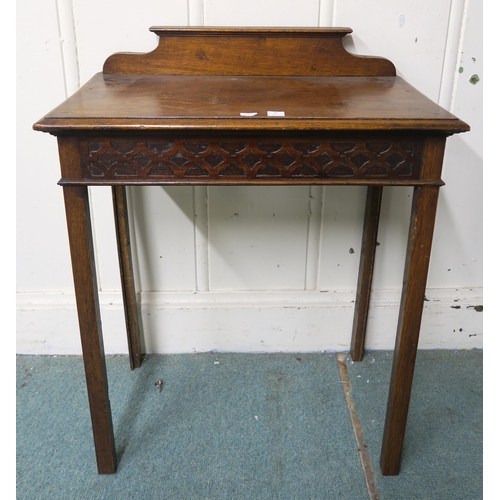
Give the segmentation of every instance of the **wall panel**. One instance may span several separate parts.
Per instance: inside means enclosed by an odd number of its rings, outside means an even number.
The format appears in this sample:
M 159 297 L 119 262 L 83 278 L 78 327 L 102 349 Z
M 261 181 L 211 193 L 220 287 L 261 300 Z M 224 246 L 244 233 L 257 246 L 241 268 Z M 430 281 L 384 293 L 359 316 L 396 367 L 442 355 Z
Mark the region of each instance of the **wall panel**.
M 65 99 L 65 78 L 61 52 L 61 43 L 56 5 L 52 0 L 27 1 L 18 11 L 16 36 L 18 45 L 16 65 L 17 105 L 16 139 L 17 143 L 16 170 L 17 192 L 16 200 L 17 208 L 16 218 L 17 246 L 17 291 L 69 291 L 73 288 L 61 189 L 57 185 L 60 175 L 57 147 L 53 137 L 33 131 L 32 124 Z
M 384 2 L 375 2 L 368 0 L 336 0 L 334 26 L 350 26 L 354 32 L 347 37 L 345 48 L 358 54 L 377 55 L 390 59 L 395 65 L 398 74 L 434 101 L 438 99 L 442 71 L 447 38 L 451 0 L 424 0 L 417 2 L 394 0 L 384 0 Z
M 85 83 L 97 72 L 102 71 L 102 65 L 108 56 L 116 52 L 147 52 L 154 49 L 158 42 L 157 36 L 148 30 L 152 25 L 187 25 L 188 13 L 187 0 L 168 1 L 158 0 L 146 0 L 139 5 L 135 2 L 126 2 L 114 0 L 103 2 L 95 0 L 73 0 L 74 22 L 78 51 L 78 64 L 81 82 Z M 110 188 L 91 188 L 91 197 L 99 284 L 100 290 L 119 290 L 120 282 L 114 237 L 114 226 Z M 180 285 L 173 277 L 162 283 L 163 272 L 154 268 L 152 260 L 148 268 L 153 268 L 143 279 L 139 278 L 139 282 L 166 290 L 172 287 L 184 289 L 192 286 L 190 282 Z M 163 217 L 158 215 L 145 218 L 146 227 L 144 231 L 148 234 L 161 234 Z M 143 213 L 145 208 L 141 206 L 144 196 L 134 200 L 134 195 L 140 191 L 130 189 L 129 198 L 137 210 Z M 149 249 L 144 253 L 147 255 L 153 249 Z M 177 251 L 181 251 L 183 242 Z
M 303 290 L 305 285 L 305 275 L 309 198 L 309 188 L 305 186 L 287 187 L 228 187 L 223 186 L 209 188 L 209 229 L 209 282 L 211 290 Z
M 157 44 L 157 36 L 148 31 L 151 26 L 166 25 L 186 25 L 188 21 L 188 0 L 144 0 L 139 3 L 132 1 L 108 0 L 104 2 L 97 0 L 73 0 L 75 25 L 81 81 L 85 82 L 97 72 L 101 71 L 105 59 L 114 52 L 147 52 L 154 49 Z
M 398 74 L 434 101 L 438 101 L 442 84 L 443 69 L 445 61 L 446 47 L 453 41 L 449 39 L 449 25 L 452 0 L 446 0 L 414 2 L 390 0 L 383 2 L 336 0 L 334 12 L 334 26 L 350 26 L 354 32 L 345 38 L 344 44 L 347 50 L 357 54 L 382 56 L 390 60 L 395 64 Z M 373 282 L 374 289 L 401 289 L 409 216 L 411 205 L 411 188 L 386 188 L 383 196 L 376 261 Z M 341 234 L 328 236 L 325 233 L 324 240 L 335 241 Z M 334 249 L 324 248 L 321 256 L 333 253 Z M 325 199 L 325 205 L 330 203 L 329 192 Z M 460 32 L 455 30 L 451 36 L 459 36 Z M 322 263 L 319 269 L 326 269 Z
M 206 26 L 226 26 L 230 25 L 239 26 L 318 26 L 319 14 L 319 0 L 306 1 L 302 0 L 255 0 L 251 2 L 243 0 L 204 0 L 204 18 Z
M 366 192 L 366 188 L 353 186 L 344 187 L 326 186 L 324 190 L 324 199 L 320 253 L 319 278 L 318 285 L 321 290 L 327 289 L 336 290 L 351 290 L 356 287 L 358 271 Z
M 194 234 L 193 187 L 135 187 L 131 196 L 130 207 L 131 228 L 135 237 L 132 243 L 135 262 L 136 287 L 140 290 L 153 291 L 196 290 Z
M 480 0 L 383 0 L 259 0 L 250 3 L 239 0 L 147 0 L 143 2 L 82 0 L 27 0 L 18 6 L 18 192 L 17 199 L 18 261 L 18 351 L 26 353 L 79 353 L 79 344 L 61 188 L 56 185 L 59 175 L 56 141 L 52 136 L 33 132 L 30 126 L 99 70 L 107 56 L 118 51 L 148 52 L 158 45 L 156 36 L 148 31 L 151 25 L 320 26 L 349 26 L 355 31 L 344 39 L 347 50 L 358 54 L 377 55 L 390 59 L 407 82 L 469 123 L 473 131 L 449 139 L 444 164 L 445 187 L 441 190 L 421 343 L 423 347 L 465 348 L 482 346 L 481 304 L 482 300 L 482 13 Z M 366 187 L 258 187 L 128 188 L 133 252 L 142 314 L 141 323 L 148 352 L 176 352 L 212 349 L 243 351 L 347 349 L 357 276 Z M 403 269 L 412 189 L 389 188 L 384 192 L 374 277 L 374 291 L 367 336 L 367 348 L 392 348 Z M 90 189 L 106 352 L 126 352 L 110 188 Z
M 433 287 L 460 287 L 464 283 L 468 283 L 472 287 L 481 286 L 483 269 L 483 117 L 482 109 L 483 97 L 483 51 L 481 31 L 482 27 L 482 6 L 480 0 L 468 1 L 468 9 L 463 18 L 462 33 L 454 71 L 451 111 L 471 125 L 471 131 L 448 139 L 443 168 L 443 178 L 447 185 L 442 189 L 435 235 L 436 241 L 431 262 L 429 285 Z
M 208 224 L 209 242 L 209 285 L 211 290 L 302 290 L 305 285 L 309 195 L 309 189 L 304 187 L 290 188 L 230 188 L 209 188 Z M 204 23 L 208 26 L 318 26 L 320 1 L 306 3 L 299 0 L 256 1 L 251 3 L 231 0 L 205 0 L 204 5 Z

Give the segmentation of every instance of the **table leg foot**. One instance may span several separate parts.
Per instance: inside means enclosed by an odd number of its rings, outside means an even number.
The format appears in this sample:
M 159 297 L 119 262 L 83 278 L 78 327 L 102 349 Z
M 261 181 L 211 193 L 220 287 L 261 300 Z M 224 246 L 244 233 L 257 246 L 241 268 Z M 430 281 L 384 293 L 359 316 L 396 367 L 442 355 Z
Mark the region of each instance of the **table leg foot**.
M 142 356 L 136 299 L 131 254 L 127 204 L 125 186 L 112 186 L 113 202 L 120 271 L 124 307 L 127 333 L 127 337 L 131 369 L 139 368 L 141 366 Z
M 87 186 L 66 186 L 63 187 L 74 281 L 83 356 L 92 425 L 98 470 L 99 474 L 113 474 L 116 470 L 117 464 L 110 404 L 108 394 L 107 376 L 101 326 L 90 216 Z
M 363 357 L 365 337 L 373 272 L 378 228 L 382 195 L 382 186 L 369 186 L 367 192 L 363 234 L 362 241 L 355 307 L 350 353 L 353 361 L 361 361 Z
M 390 385 L 380 463 L 382 475 L 395 475 L 399 473 L 413 378 L 425 293 L 439 189 L 438 187 L 415 187 L 414 191 L 409 236 L 403 282 L 403 287 Z

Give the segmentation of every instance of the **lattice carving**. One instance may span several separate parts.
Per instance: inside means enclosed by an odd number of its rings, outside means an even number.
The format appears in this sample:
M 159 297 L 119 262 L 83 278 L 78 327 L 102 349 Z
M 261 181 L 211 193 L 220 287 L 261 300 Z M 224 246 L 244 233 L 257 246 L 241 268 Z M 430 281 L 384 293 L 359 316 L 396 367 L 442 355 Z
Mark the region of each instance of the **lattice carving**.
M 423 152 L 423 139 L 387 140 L 372 139 L 338 140 L 270 140 L 237 138 L 233 140 L 220 141 L 215 139 L 161 140 L 156 138 L 151 141 L 135 141 L 107 139 L 80 142 L 83 174 L 84 179 L 114 180 L 119 179 L 218 179 L 233 178 L 242 179 L 289 178 L 410 179 L 419 179 Z

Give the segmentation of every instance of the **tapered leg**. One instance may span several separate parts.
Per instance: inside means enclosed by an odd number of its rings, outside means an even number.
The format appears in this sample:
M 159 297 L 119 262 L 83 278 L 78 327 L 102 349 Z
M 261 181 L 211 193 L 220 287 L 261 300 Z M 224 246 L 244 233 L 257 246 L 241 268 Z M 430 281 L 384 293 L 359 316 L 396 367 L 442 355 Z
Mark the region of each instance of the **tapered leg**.
M 121 279 L 127 334 L 131 370 L 141 367 L 141 358 L 142 356 L 138 323 L 138 318 L 132 264 L 130 245 L 130 238 L 128 224 L 128 215 L 125 186 L 112 186 L 115 223 Z
M 76 299 L 86 379 L 98 470 L 99 474 L 113 474 L 116 470 L 116 456 L 111 412 L 109 400 L 106 368 L 103 344 L 96 278 L 87 186 L 64 186 L 64 195 L 71 255 Z
M 369 186 L 367 192 L 363 234 L 357 288 L 351 344 L 350 354 L 353 361 L 361 361 L 363 357 L 365 337 L 369 305 L 373 272 L 378 228 L 382 195 L 382 186 Z
M 437 205 L 439 188 L 435 186 L 414 187 L 410 227 L 404 274 L 402 296 L 398 322 L 396 341 L 387 408 L 380 463 L 382 475 L 395 475 L 399 473 L 415 363 L 422 315 Z

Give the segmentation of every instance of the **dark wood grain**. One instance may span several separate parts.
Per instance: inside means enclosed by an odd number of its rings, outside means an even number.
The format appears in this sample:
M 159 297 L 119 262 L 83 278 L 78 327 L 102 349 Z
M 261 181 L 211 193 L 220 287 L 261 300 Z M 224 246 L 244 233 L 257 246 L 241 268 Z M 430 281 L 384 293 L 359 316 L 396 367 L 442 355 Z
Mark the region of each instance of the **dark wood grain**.
M 337 179 L 373 179 L 414 180 L 419 179 L 425 141 L 422 136 L 400 135 L 387 136 L 367 135 L 363 136 L 332 134 L 298 136 L 278 134 L 252 135 L 247 133 L 221 139 L 218 135 L 189 136 L 176 134 L 159 134 L 138 140 L 133 134 L 111 137 L 97 136 L 91 140 L 84 138 L 80 141 L 80 150 L 83 178 L 87 180 L 108 180 L 129 179 L 133 181 L 150 179 L 159 180 L 174 179 L 178 182 L 188 183 L 192 180 L 203 180 L 208 183 L 217 183 L 229 179 L 244 181 L 258 180 L 263 184 L 272 179 L 321 179 L 327 182 Z
M 35 129 L 58 134 L 81 130 L 133 130 L 148 131 L 267 130 L 306 131 L 317 130 L 342 131 L 419 130 L 441 132 L 449 134 L 467 130 L 469 126 L 433 102 L 398 76 L 367 77 L 328 77 L 306 76 L 281 77 L 237 76 L 124 75 L 104 75 L 99 73 L 72 96 L 34 125 Z M 267 111 L 283 111 L 285 116 L 267 116 Z M 240 113 L 258 113 L 252 117 L 242 117 Z
M 79 142 L 76 136 L 64 135 L 57 138 L 61 172 L 62 178 L 69 178 L 75 180 L 83 180 L 83 175 L 81 164 Z
M 373 273 L 379 221 L 383 186 L 370 186 L 367 190 L 367 195 L 364 220 L 364 224 L 356 297 L 350 353 L 353 361 L 361 361 L 363 357 L 365 337 L 367 323 Z
M 111 474 L 115 472 L 117 465 L 111 411 L 109 399 L 106 367 L 101 327 L 100 313 L 98 297 L 87 186 L 68 186 L 63 188 L 75 289 L 79 324 L 92 425 L 97 462 L 97 466 L 99 474 Z
M 348 186 L 371 186 L 375 185 L 390 186 L 409 186 L 428 185 L 443 186 L 445 181 L 439 180 L 433 180 L 419 179 L 415 180 L 385 179 L 376 178 L 374 179 L 354 179 L 344 178 L 326 179 L 310 177 L 284 178 L 272 178 L 266 179 L 264 183 L 261 178 L 247 180 L 239 178 L 231 178 L 227 177 L 211 181 L 204 178 L 180 179 L 171 178 L 135 180 L 131 179 L 122 179 L 100 180 L 98 178 L 92 179 L 62 179 L 57 183 L 62 186 L 69 185 L 108 186 L 127 186 L 131 185 L 138 186 L 206 186 L 210 185 L 227 186 L 241 185 L 254 186 L 270 185 L 279 186 L 304 185 L 325 185 Z
M 398 475 L 400 468 L 404 438 L 410 400 L 412 383 L 418 344 L 427 277 L 439 190 L 439 187 L 415 187 L 412 208 L 408 244 L 395 346 L 380 462 L 382 475 Z
M 129 229 L 126 190 L 125 186 L 112 186 L 112 193 L 116 233 L 122 290 L 127 333 L 127 337 L 131 369 L 140 368 L 142 357 L 139 326 L 133 271 Z
M 429 135 L 426 141 L 426 144 L 422 166 L 421 174 L 421 178 L 432 180 L 436 180 L 441 179 L 442 169 L 445 149 L 446 141 L 446 137 L 438 135 Z
M 434 186 L 420 186 L 414 188 L 410 225 L 401 299 L 386 416 L 380 461 L 382 475 L 395 475 L 399 474 L 415 364 L 417 353 L 421 322 L 437 207 L 439 188 Z M 432 179 L 440 178 L 445 147 L 445 139 L 441 137 L 433 137 L 428 141 L 424 155 L 423 172 L 426 177 Z
M 321 29 L 301 28 L 276 29 L 268 28 L 180 28 L 154 27 L 150 29 L 159 36 L 159 43 L 156 49 L 146 54 L 120 53 L 110 56 L 104 64 L 103 70 L 104 74 L 144 74 L 193 75 L 254 75 L 277 76 L 304 75 L 331 76 L 392 76 L 396 75 L 394 65 L 389 61 L 379 57 L 362 57 L 350 54 L 343 47 L 342 38 L 353 30 L 346 28 L 325 28 Z

